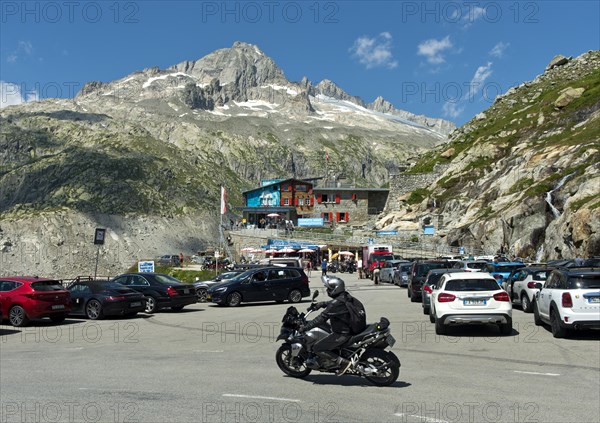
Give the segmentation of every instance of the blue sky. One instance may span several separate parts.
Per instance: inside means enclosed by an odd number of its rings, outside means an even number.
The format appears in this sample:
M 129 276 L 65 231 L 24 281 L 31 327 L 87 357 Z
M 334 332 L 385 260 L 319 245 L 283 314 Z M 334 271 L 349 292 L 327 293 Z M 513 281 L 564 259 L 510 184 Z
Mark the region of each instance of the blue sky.
M 305 75 L 314 83 L 329 78 L 349 93 L 369 102 L 381 95 L 397 107 L 414 113 L 446 118 L 460 125 L 491 105 L 495 96 L 522 82 L 535 78 L 555 55 L 577 56 L 587 51 L 600 49 L 600 2 L 594 1 L 439 1 L 321 1 L 251 1 L 233 2 L 211 1 L 72 1 L 28 2 L 3 0 L 0 4 L 0 75 L 3 105 L 46 97 L 70 97 L 89 80 L 110 81 L 151 66 L 167 67 L 185 60 L 195 60 L 219 48 L 229 47 L 237 40 L 257 45 L 279 65 L 290 80 L 298 81 Z

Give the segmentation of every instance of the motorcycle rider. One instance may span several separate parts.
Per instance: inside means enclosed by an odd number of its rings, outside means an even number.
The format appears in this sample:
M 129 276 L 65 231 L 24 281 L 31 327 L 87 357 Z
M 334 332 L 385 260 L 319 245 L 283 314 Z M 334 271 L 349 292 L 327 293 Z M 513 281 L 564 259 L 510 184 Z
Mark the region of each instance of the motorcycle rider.
M 345 290 L 345 284 L 342 279 L 335 277 L 330 278 L 326 276 L 322 276 L 322 281 L 326 288 L 328 296 L 333 300 L 311 304 L 310 310 L 326 309 L 319 316 L 300 327 L 300 332 L 302 333 L 318 326 L 329 320 L 331 325 L 332 333 L 314 345 L 313 351 L 321 360 L 322 365 L 327 369 L 339 368 L 336 373 L 339 376 L 343 375 L 351 365 L 350 361 L 334 353 L 333 350 L 344 344 L 351 337 L 350 316 L 346 303 L 353 297 Z M 311 357 L 307 361 L 308 366 L 319 367 L 315 359 Z

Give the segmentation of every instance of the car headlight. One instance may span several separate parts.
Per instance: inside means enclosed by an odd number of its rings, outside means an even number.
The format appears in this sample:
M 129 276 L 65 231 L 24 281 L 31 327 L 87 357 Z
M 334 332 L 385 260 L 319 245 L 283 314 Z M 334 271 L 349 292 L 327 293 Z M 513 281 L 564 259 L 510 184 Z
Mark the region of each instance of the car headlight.
M 227 287 L 222 287 L 217 289 L 213 292 L 216 294 L 224 292 L 227 290 Z

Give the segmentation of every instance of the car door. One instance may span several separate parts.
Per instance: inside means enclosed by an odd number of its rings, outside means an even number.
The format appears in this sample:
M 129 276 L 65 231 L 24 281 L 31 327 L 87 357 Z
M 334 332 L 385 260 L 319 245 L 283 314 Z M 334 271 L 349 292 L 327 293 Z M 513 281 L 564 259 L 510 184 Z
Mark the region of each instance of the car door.
M 84 289 L 85 285 L 80 283 L 75 283 L 68 288 L 71 298 L 71 314 L 83 314 L 84 310 L 85 298 L 84 299 L 85 294 Z
M 289 269 L 285 268 L 279 269 L 273 269 L 269 270 L 268 280 L 266 288 L 270 293 L 272 295 L 272 299 L 277 300 L 285 300 L 288 296 L 292 286 L 291 273 Z
M 143 276 L 139 275 L 129 275 L 127 283 L 129 288 L 133 289 L 140 292 L 146 296 L 150 295 L 153 290 L 150 283 Z
M 507 280 L 509 295 L 512 301 L 519 300 L 519 296 L 524 287 L 523 283 L 527 277 L 527 273 L 523 271 L 517 271 L 513 276 L 513 277 Z
M 269 269 L 264 269 L 253 273 L 249 280 L 244 286 L 245 288 L 242 293 L 244 301 L 268 301 L 273 299 L 273 295 L 270 291 L 268 283 Z
M 556 273 L 551 273 L 550 277 L 543 288 L 539 292 L 537 301 L 536 301 L 538 309 L 539 315 L 545 319 L 549 319 L 549 310 L 553 291 L 557 284 L 560 276 Z
M 14 299 L 12 295 L 11 296 L 11 292 L 22 284 L 14 281 L 6 280 L 2 280 L 4 281 L 0 281 L 0 295 L 2 310 L 2 315 L 5 319 L 8 315 L 8 311 L 13 303 Z

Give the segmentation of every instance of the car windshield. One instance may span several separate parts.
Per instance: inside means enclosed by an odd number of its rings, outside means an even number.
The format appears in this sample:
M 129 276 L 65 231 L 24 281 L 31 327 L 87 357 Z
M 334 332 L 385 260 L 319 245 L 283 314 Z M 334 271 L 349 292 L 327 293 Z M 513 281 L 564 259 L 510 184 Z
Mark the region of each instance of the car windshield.
M 177 284 L 182 284 L 182 282 L 175 278 L 169 275 L 159 274 L 154 274 L 154 279 L 158 282 L 162 284 L 168 285 Z
M 251 276 L 255 273 L 256 270 L 255 269 L 252 269 L 245 271 L 229 279 L 231 282 L 236 281 L 243 280 Z
M 577 277 L 570 277 L 568 284 L 569 289 L 600 289 L 600 275 L 582 275 Z
M 64 289 L 61 284 L 61 283 L 57 281 L 53 281 L 49 280 L 50 281 L 44 281 L 36 282 L 31 284 L 31 288 L 35 290 L 36 291 L 53 291 L 62 290 Z
M 433 285 L 437 283 L 443 274 L 441 273 L 432 273 L 428 275 L 426 282 L 426 284 L 431 285 Z
M 487 264 L 486 262 L 468 262 L 467 265 L 468 268 L 475 269 L 483 270 L 486 268 Z
M 450 291 L 462 292 L 465 291 L 497 291 L 499 288 L 498 284 L 495 280 L 491 279 L 459 279 L 455 280 L 449 280 L 443 290 Z
M 412 264 L 404 264 L 400 266 L 401 273 L 402 272 L 409 272 Z
M 532 279 L 534 280 L 541 281 L 545 281 L 547 278 L 547 272 L 545 271 L 540 271 L 532 274 Z

